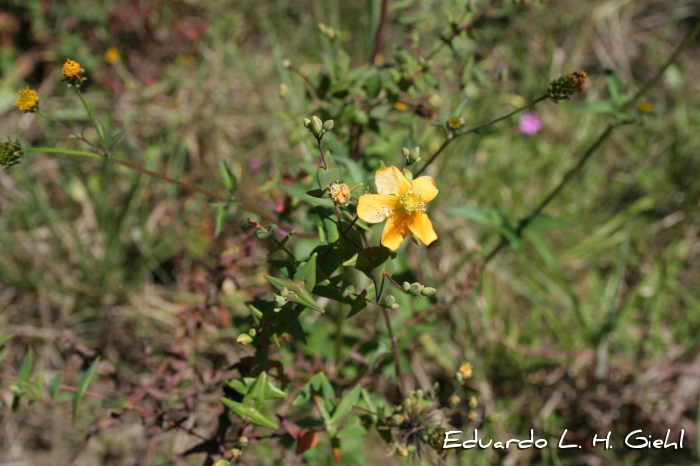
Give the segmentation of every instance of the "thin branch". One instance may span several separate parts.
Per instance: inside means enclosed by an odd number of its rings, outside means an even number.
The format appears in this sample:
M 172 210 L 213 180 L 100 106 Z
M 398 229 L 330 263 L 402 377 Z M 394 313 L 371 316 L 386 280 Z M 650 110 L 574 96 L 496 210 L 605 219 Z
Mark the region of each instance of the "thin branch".
M 379 53 L 379 50 L 381 46 L 381 37 L 384 26 L 386 21 L 386 17 L 388 8 L 389 0 L 382 0 L 381 10 L 379 22 L 375 34 L 373 50 L 369 62 L 370 64 L 374 64 L 376 58 Z
M 386 307 L 382 307 L 382 311 L 388 331 L 391 341 L 394 359 L 398 376 L 400 380 L 400 389 L 403 397 L 407 396 L 407 391 L 406 380 L 402 368 L 399 355 L 397 340 L 393 331 L 390 318 L 389 311 Z

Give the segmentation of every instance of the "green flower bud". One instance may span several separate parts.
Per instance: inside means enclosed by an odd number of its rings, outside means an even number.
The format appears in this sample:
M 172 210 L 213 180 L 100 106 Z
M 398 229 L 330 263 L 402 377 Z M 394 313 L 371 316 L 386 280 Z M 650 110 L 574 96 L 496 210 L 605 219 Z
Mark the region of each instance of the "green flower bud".
M 248 438 L 244 436 L 243 436 L 239 438 L 238 443 L 239 446 L 243 447 L 247 446 L 247 445 L 249 442 Z
M 397 303 L 395 303 L 390 306 L 391 311 L 392 310 L 395 310 L 399 308 L 401 306 Z
M 580 70 L 568 75 L 559 77 L 551 81 L 548 87 L 547 93 L 550 98 L 556 102 L 560 100 L 568 99 L 573 94 L 582 90 L 585 86 L 587 80 L 587 76 L 585 72 Z
M 413 181 L 413 173 L 406 167 L 405 166 L 402 170 L 402 172 L 404 176 L 409 182 L 409 183 Z
M 244 345 L 248 345 L 252 343 L 253 339 L 250 335 L 246 334 L 241 334 L 237 339 L 237 343 Z
M 281 311 L 282 309 L 278 307 L 277 308 L 273 308 L 273 312 L 277 313 Z
M 402 153 L 404 157 L 408 157 L 410 153 L 409 149 L 405 147 L 402 148 Z
M 231 463 L 223 459 L 220 459 L 216 461 L 212 466 L 229 466 L 230 464 Z
M 5 142 L 0 143 L 0 168 L 6 168 L 21 163 L 25 154 L 23 149 L 18 140 L 13 141 L 9 139 Z
M 274 301 L 277 307 L 281 307 L 285 305 L 286 304 L 286 300 L 285 297 L 277 295 L 276 295 L 274 299 Z
M 304 127 L 309 128 L 311 124 L 311 120 L 305 117 L 303 121 Z
M 289 290 L 285 287 L 284 287 L 280 290 L 279 295 L 285 298 L 289 296 Z
M 256 329 L 255 328 L 251 328 L 248 333 L 249 336 L 251 337 L 255 337 L 257 333 Z
M 416 147 L 410 152 L 409 157 L 409 162 L 412 163 L 416 163 L 421 160 L 420 159 L 420 147 Z
M 403 415 L 397 414 L 396 414 L 391 417 L 391 424 L 395 426 L 399 426 L 404 422 L 404 418 Z
M 419 283 L 416 282 L 411 284 L 408 293 L 414 296 L 420 296 L 422 291 L 423 287 L 424 286 Z
M 329 131 L 333 129 L 334 125 L 334 121 L 332 119 L 330 120 L 326 120 L 323 124 L 323 129 L 326 129 L 324 130 Z
M 391 295 L 389 295 L 385 297 L 382 302 L 384 307 L 391 307 L 395 302 L 395 298 Z
M 421 291 L 421 295 L 427 297 L 432 296 L 437 291 L 435 288 L 431 287 L 424 287 Z
M 312 130 L 315 135 L 319 136 L 323 127 L 323 125 L 321 121 L 318 117 L 314 116 L 313 115 L 311 124 L 312 126 Z
M 402 457 L 407 457 L 409 454 L 408 448 L 404 445 L 398 444 L 397 446 L 396 444 L 395 452 L 397 456 Z
M 450 406 L 453 407 L 457 406 L 461 401 L 460 397 L 458 395 L 454 394 L 453 395 L 449 397 L 448 401 Z
M 402 290 L 403 288 L 404 292 L 408 292 L 410 290 L 410 286 L 411 286 L 409 282 L 403 282 L 402 285 Z
M 478 405 L 478 402 L 476 397 L 475 396 L 471 396 L 469 400 L 469 406 L 471 409 L 475 409 Z

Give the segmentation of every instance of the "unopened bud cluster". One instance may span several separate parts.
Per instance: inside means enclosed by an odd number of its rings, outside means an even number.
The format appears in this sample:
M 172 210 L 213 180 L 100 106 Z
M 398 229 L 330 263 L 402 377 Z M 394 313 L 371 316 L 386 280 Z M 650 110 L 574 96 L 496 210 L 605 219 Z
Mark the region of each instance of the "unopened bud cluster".
M 565 76 L 560 76 L 550 82 L 547 92 L 548 97 L 557 102 L 561 100 L 567 99 L 574 94 L 584 89 L 587 80 L 587 76 L 585 72 L 580 70 Z
M 338 36 L 338 32 L 334 29 L 332 27 L 328 26 L 323 23 L 318 23 L 317 27 L 318 27 L 319 32 L 327 37 L 332 40 L 336 38 Z
M 411 152 L 407 147 L 402 148 L 402 153 L 406 159 L 406 164 L 411 165 L 417 163 L 421 161 L 420 152 L 420 147 L 416 147 Z
M 275 295 L 274 298 L 275 308 L 272 309 L 276 313 L 280 312 L 283 306 L 288 302 L 290 294 L 289 290 L 285 287 L 283 287 L 278 295 Z
M 8 168 L 21 162 L 25 156 L 24 151 L 18 140 L 13 141 L 9 139 L 5 142 L 0 143 L 0 168 Z
M 398 309 L 400 307 L 398 303 L 395 302 L 395 300 L 394 296 L 390 295 L 388 295 L 383 299 L 382 304 L 385 307 L 394 310 Z
M 411 283 L 407 282 L 403 282 L 402 287 L 405 293 L 407 293 L 417 297 L 429 297 L 433 295 L 437 290 L 432 287 L 427 287 L 417 282 Z
M 312 119 L 305 118 L 303 122 L 305 127 L 308 128 L 315 137 L 320 140 L 326 132 L 332 130 L 334 126 L 334 120 L 327 120 L 323 122 L 317 117 L 313 115 Z

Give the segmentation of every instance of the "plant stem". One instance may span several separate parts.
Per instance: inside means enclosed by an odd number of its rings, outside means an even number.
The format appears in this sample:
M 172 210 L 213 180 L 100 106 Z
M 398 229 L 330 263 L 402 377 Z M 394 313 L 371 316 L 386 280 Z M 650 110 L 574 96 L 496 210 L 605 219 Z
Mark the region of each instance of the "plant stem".
M 81 134 L 75 132 L 62 123 L 50 117 L 40 110 L 38 110 L 37 113 L 38 114 L 46 119 L 53 124 L 57 126 L 75 138 L 86 143 L 91 147 L 99 152 L 104 152 L 103 150 L 94 144 L 89 141 Z
M 485 128 L 508 118 L 548 98 L 546 94 L 517 109 L 507 114 L 483 124 L 480 125 L 454 135 L 445 140 L 438 150 L 436 151 L 426 163 L 414 176 L 418 176 L 426 170 L 450 143 L 460 137 L 477 132 Z
M 398 376 L 400 380 L 400 389 L 403 397 L 407 396 L 407 390 L 405 377 L 402 368 L 399 355 L 397 340 L 393 331 L 392 327 L 389 313 L 387 307 L 382 307 L 382 311 L 388 331 L 391 340 L 394 359 Z
M 179 181 L 149 170 L 134 164 L 121 160 L 112 158 L 108 160 L 135 171 L 169 183 L 180 187 L 209 197 L 221 201 L 226 201 L 231 200 L 229 196 L 219 194 Z M 103 156 L 90 152 L 76 150 L 40 147 L 41 148 L 30 148 L 26 149 L 26 153 L 53 153 L 67 155 L 75 155 L 101 159 L 106 160 Z M 280 223 L 275 218 L 259 209 L 241 202 L 238 206 L 245 211 L 256 214 L 269 221 L 275 223 Z M 316 234 L 295 233 L 296 236 L 304 238 L 317 238 Z M 292 226 L 281 224 L 284 229 L 288 231 L 295 230 Z
M 98 129 L 98 125 L 89 107 L 83 97 L 82 93 L 78 87 L 74 86 L 79 97 L 84 107 L 93 126 L 99 137 L 106 157 L 110 159 L 110 154 L 106 147 L 106 142 L 103 137 L 103 133 Z
M 381 46 L 381 37 L 382 33 L 385 23 L 389 0 L 382 0 L 380 16 L 379 22 L 375 34 L 373 50 L 369 62 L 370 64 L 374 64 L 376 58 L 379 53 L 379 50 Z
M 325 153 L 323 148 L 322 146 L 321 137 L 317 138 L 318 145 L 324 169 L 328 170 L 328 165 L 325 157 Z

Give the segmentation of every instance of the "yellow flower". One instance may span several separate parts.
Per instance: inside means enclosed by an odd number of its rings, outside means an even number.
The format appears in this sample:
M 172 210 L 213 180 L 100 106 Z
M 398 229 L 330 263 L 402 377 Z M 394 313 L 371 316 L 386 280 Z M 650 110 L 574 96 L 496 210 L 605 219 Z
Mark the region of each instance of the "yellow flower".
M 106 51 L 104 55 L 104 61 L 108 64 L 113 64 L 119 61 L 120 59 L 120 53 L 117 47 L 109 47 Z
M 412 232 L 421 242 L 428 245 L 438 238 L 425 211 L 425 205 L 434 199 L 438 193 L 434 180 L 429 176 L 424 176 L 417 178 L 410 183 L 396 167 L 392 166 L 387 168 L 381 168 L 376 172 L 375 179 L 378 194 L 366 194 L 361 196 L 358 201 L 357 214 L 359 218 L 369 223 L 378 223 L 387 219 L 380 244 L 392 250 L 398 249 L 405 237 Z
M 30 112 L 36 110 L 39 102 L 39 97 L 36 91 L 28 87 L 24 90 L 20 90 L 18 99 L 16 100 L 15 105 L 19 110 L 26 112 Z
M 80 63 L 77 62 L 70 59 L 67 59 L 62 68 L 63 75 L 67 79 L 74 79 L 79 77 L 83 70 L 82 69 Z

